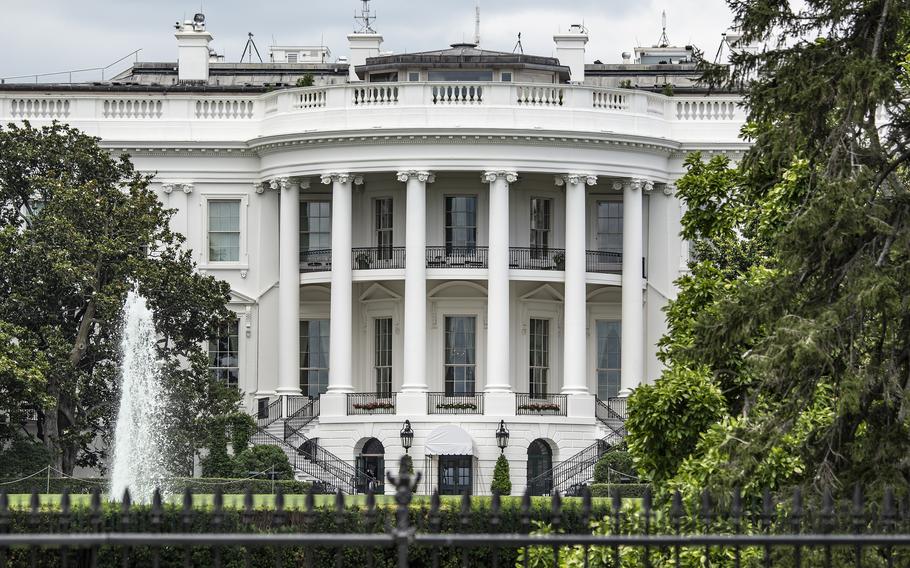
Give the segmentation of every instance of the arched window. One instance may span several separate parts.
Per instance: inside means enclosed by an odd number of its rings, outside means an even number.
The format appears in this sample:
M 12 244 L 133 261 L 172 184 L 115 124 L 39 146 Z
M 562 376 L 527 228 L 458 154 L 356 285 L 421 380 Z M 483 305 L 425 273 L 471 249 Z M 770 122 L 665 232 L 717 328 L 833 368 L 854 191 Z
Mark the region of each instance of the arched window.
M 527 473 L 528 479 L 528 486 L 532 495 L 548 495 L 552 490 L 552 450 L 549 444 L 543 439 L 536 439 L 528 447 Z
M 357 492 L 366 493 L 372 486 L 374 493 L 380 494 L 384 493 L 383 480 L 385 476 L 385 467 L 384 458 L 385 450 L 383 445 L 377 438 L 371 438 L 365 442 L 359 456 L 357 456 Z

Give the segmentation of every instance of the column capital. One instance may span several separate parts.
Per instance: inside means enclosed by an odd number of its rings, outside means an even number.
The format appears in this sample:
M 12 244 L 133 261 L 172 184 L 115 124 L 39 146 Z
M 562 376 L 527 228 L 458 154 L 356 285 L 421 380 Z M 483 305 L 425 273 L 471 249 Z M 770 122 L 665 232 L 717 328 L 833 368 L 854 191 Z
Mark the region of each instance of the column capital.
M 277 191 L 286 190 L 292 187 L 291 179 L 287 177 L 280 177 L 269 180 L 269 185 L 270 189 Z
M 663 195 L 670 197 L 676 194 L 677 187 L 675 182 L 670 182 L 663 185 Z
M 435 183 L 435 174 L 432 172 L 420 170 L 402 170 L 395 173 L 399 182 L 406 182 L 415 177 L 418 181 L 426 183 Z
M 634 179 L 617 180 L 613 182 L 613 189 L 619 191 L 619 190 L 630 189 L 633 191 L 641 191 L 639 190 L 649 191 L 653 190 L 654 184 L 652 181 L 643 179 Z
M 489 170 L 482 173 L 482 181 L 486 183 L 492 183 L 501 178 L 505 179 L 509 184 L 516 182 L 518 178 L 517 172 L 505 170 Z
M 344 172 L 333 172 L 329 173 L 321 174 L 321 183 L 327 185 L 334 183 L 339 183 L 343 184 L 352 183 L 355 185 L 363 185 L 364 181 L 363 176 L 361 175 Z
M 176 182 L 168 182 L 162 184 L 162 190 L 165 194 L 169 195 L 175 191 L 179 190 L 188 195 L 193 192 L 194 188 L 194 183 Z
M 588 186 L 593 186 L 597 185 L 598 178 L 596 175 L 588 174 L 563 174 L 555 176 L 555 182 L 556 186 L 584 184 Z

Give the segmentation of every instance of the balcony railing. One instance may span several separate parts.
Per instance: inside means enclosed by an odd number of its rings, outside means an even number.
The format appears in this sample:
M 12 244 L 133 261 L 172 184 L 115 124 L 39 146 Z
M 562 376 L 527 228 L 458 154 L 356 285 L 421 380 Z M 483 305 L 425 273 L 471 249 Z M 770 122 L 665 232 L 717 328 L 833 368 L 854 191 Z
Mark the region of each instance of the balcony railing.
M 347 415 L 395 414 L 395 393 L 353 393 L 347 395 Z
M 609 251 L 600 251 L 588 250 L 586 253 L 586 271 L 592 273 L 622 274 L 622 253 Z
M 331 249 L 326 249 L 322 250 L 309 250 L 300 252 L 300 272 L 324 272 L 331 271 L 332 263 L 332 253 Z
M 478 269 L 487 268 L 488 264 L 488 248 L 477 246 L 429 246 L 426 250 L 426 256 L 427 268 L 459 268 Z
M 452 395 L 448 396 L 443 392 L 430 392 L 427 398 L 427 408 L 428 414 L 452 414 L 459 415 L 476 414 L 483 415 L 483 393 Z
M 518 393 L 516 396 L 516 415 L 523 415 L 567 416 L 567 395 L 557 394 L 542 394 Z
M 512 247 L 510 250 L 510 268 L 524 270 L 549 270 L 560 271 L 565 270 L 565 249 L 560 249 L 533 247 L 529 248 L 523 247 Z
M 357 270 L 398 269 L 405 269 L 405 247 L 367 247 L 365 248 L 352 248 L 352 269 Z

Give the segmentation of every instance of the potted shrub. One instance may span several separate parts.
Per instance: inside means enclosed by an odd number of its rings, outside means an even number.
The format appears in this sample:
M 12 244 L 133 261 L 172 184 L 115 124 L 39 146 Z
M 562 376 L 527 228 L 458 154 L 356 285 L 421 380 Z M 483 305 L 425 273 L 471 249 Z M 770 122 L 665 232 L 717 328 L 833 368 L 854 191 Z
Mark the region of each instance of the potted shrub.
M 555 263 L 556 270 L 562 271 L 565 270 L 565 255 L 562 253 L 556 253 L 552 258 L 554 265 Z
M 493 478 L 491 485 L 491 491 L 503 495 L 510 495 L 512 488 L 510 477 L 509 464 L 504 455 L 500 455 L 497 461 L 494 469 Z
M 358 269 L 363 270 L 369 269 L 371 264 L 371 257 L 367 252 L 362 252 L 357 255 L 355 259 L 357 263 Z

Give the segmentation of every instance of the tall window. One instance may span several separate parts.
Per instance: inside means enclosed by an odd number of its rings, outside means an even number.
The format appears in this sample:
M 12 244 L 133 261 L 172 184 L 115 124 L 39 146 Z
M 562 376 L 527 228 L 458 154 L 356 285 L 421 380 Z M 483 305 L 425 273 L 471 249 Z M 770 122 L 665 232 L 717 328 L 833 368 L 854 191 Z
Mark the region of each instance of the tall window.
M 615 321 L 597 320 L 596 325 L 597 357 L 597 389 L 598 397 L 605 400 L 617 396 L 620 390 L 621 380 L 621 322 Z
M 477 223 L 477 196 L 446 196 L 445 201 L 445 235 L 447 252 L 464 253 L 476 247 Z
M 302 392 L 309 396 L 317 396 L 326 392 L 328 384 L 329 364 L 329 320 L 301 320 L 300 325 L 300 387 Z
M 475 391 L 476 363 L 475 332 L 476 318 L 472 316 L 445 316 L 445 396 L 474 395 Z
M 213 262 L 239 262 L 240 254 L 240 200 L 210 200 L 208 204 L 208 226 L 209 252 L 208 261 Z
M 597 203 L 597 238 L 599 250 L 613 252 L 621 253 L 623 245 L 623 206 L 622 202 L 616 201 L 601 201 Z
M 550 321 L 546 319 L 530 319 L 530 345 L 529 390 L 532 397 L 546 395 L 548 390 L 549 358 L 549 333 Z
M 326 250 L 331 248 L 331 203 L 327 201 L 303 201 L 300 205 L 300 251 Z
M 552 199 L 532 198 L 530 212 L 530 243 L 532 258 L 546 258 L 548 249 L 550 245 L 550 234 L 552 227 Z
M 374 200 L 377 253 L 378 260 L 386 260 L 391 259 L 392 255 L 393 239 L 393 200 L 390 198 L 382 198 Z
M 217 332 L 217 336 L 209 340 L 208 351 L 210 373 L 214 379 L 222 382 L 226 385 L 235 388 L 239 388 L 239 322 L 236 318 L 229 322 L 220 325 Z
M 392 388 L 392 318 L 376 318 L 374 322 L 374 363 L 376 386 L 376 392 L 378 396 L 386 397 L 391 396 Z

